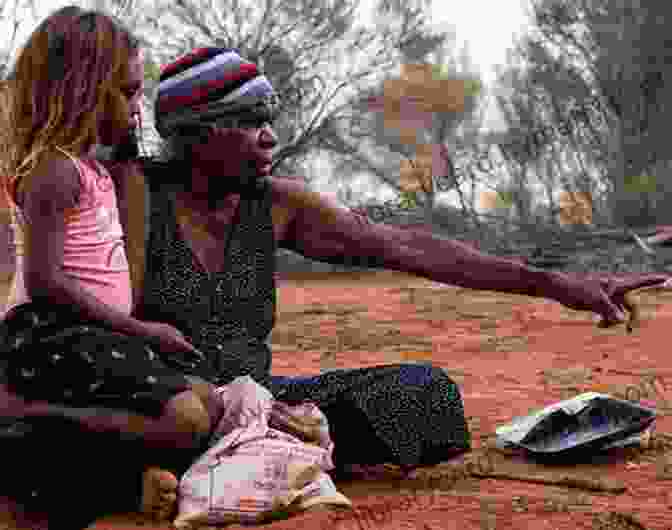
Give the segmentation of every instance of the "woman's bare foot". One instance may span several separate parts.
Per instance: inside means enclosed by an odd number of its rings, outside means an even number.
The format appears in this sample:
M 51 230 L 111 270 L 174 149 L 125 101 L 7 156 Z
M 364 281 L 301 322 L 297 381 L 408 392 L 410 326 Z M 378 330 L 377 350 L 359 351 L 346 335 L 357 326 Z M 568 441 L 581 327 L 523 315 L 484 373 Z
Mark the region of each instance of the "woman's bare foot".
M 174 474 L 168 471 L 157 468 L 148 468 L 143 475 L 143 481 L 141 507 L 141 513 L 155 521 L 172 521 L 176 514 L 177 504 L 177 495 L 178 481 Z

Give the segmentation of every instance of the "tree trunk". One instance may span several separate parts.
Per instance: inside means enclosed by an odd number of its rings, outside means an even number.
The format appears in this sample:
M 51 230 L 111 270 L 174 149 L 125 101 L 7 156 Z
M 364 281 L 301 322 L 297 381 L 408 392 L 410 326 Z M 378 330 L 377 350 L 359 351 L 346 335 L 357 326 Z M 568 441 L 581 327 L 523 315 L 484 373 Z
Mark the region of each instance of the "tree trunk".
M 628 217 L 627 198 L 627 193 L 625 185 L 626 172 L 624 147 L 624 132 L 622 124 L 619 119 L 613 119 L 612 122 L 611 132 L 608 143 L 609 161 L 608 165 L 609 169 L 608 177 L 612 187 L 611 193 L 609 199 L 610 223 L 620 225 L 625 223 Z

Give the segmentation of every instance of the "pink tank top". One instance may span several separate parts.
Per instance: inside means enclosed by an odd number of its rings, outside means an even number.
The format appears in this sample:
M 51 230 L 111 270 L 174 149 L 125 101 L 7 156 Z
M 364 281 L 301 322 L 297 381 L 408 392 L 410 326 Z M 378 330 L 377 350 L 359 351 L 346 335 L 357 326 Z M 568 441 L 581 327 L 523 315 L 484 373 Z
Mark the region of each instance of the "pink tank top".
M 62 268 L 65 274 L 104 303 L 115 307 L 129 316 L 132 309 L 132 292 L 129 268 L 126 255 L 116 199 L 114 182 L 103 166 L 95 162 L 85 162 L 63 151 L 73 161 L 79 173 L 81 185 L 80 202 L 66 217 L 66 235 Z M 30 300 L 25 289 L 23 268 L 24 244 L 23 230 L 26 222 L 19 207 L 14 207 L 13 212 L 13 228 L 16 263 L 14 279 L 6 310 Z

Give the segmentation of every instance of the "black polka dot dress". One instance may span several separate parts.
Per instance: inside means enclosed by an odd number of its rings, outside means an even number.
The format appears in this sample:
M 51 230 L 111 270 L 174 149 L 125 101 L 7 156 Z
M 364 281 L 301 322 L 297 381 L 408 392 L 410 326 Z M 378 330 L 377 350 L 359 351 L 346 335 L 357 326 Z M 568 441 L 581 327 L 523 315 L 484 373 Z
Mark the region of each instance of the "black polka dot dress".
M 271 196 L 264 186 L 254 198 L 242 198 L 229 230 L 226 261 L 222 270 L 210 275 L 200 266 L 187 242 L 182 237 L 176 219 L 173 191 L 152 188 L 150 223 L 151 227 L 147 250 L 147 262 L 143 296 L 142 319 L 170 323 L 178 328 L 192 344 L 206 355 L 207 361 L 184 369 L 190 375 L 196 375 L 218 385 L 227 384 L 240 375 L 249 375 L 261 384 L 268 384 L 272 355 L 266 340 L 274 326 L 276 297 L 274 277 L 275 245 L 271 214 Z M 189 365 L 190 359 L 184 359 L 181 364 Z
M 392 463 L 412 467 L 436 464 L 469 449 L 470 439 L 458 386 L 442 370 L 427 364 L 410 364 L 335 371 L 311 377 L 289 378 L 270 375 L 271 355 L 267 340 L 275 322 L 276 291 L 274 278 L 276 245 L 272 223 L 270 186 L 264 185 L 255 198 L 242 198 L 229 235 L 228 255 L 222 271 L 210 276 L 200 267 L 187 243 L 180 237 L 171 192 L 152 189 L 151 235 L 147 250 L 148 260 L 143 318 L 171 323 L 183 332 L 208 358 L 206 362 L 192 368 L 189 372 L 217 384 L 225 384 L 240 375 L 248 374 L 270 389 L 278 399 L 288 402 L 313 401 L 326 413 L 335 445 L 335 465 Z

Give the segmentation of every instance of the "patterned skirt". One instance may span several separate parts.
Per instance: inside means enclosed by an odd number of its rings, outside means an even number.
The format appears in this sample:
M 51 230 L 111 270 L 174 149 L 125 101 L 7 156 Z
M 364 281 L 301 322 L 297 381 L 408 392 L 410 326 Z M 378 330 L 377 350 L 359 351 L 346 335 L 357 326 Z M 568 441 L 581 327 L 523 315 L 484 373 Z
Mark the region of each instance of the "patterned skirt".
M 190 383 L 179 370 L 164 363 L 156 352 L 142 339 L 114 332 L 95 323 L 84 322 L 65 312 L 30 302 L 11 309 L 0 324 L 0 356 L 3 366 L 3 380 L 10 390 L 31 401 L 38 400 L 73 407 L 93 407 L 129 411 L 152 417 L 162 416 L 165 404 L 177 394 L 190 389 Z

